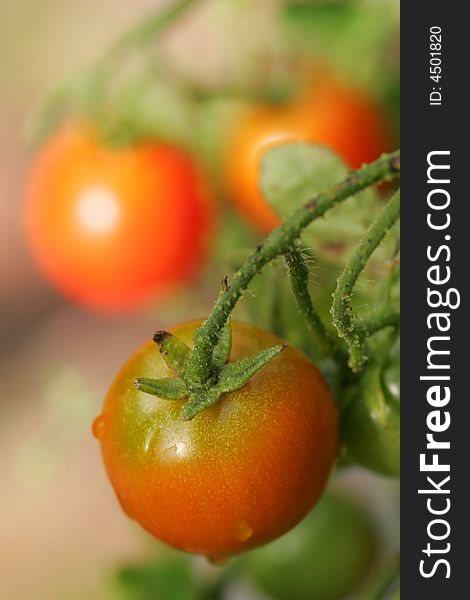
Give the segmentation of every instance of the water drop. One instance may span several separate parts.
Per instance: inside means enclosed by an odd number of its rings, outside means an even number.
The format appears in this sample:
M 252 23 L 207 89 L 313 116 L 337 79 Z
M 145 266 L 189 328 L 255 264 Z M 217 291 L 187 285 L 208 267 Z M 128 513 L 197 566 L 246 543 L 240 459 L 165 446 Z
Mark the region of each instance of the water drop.
M 241 542 L 245 542 L 251 538 L 253 534 L 253 531 L 246 521 L 241 521 L 237 524 L 235 536 L 237 540 Z
M 108 418 L 104 413 L 96 418 L 93 422 L 92 427 L 92 432 L 95 437 L 99 440 L 104 440 L 108 432 L 109 426 Z

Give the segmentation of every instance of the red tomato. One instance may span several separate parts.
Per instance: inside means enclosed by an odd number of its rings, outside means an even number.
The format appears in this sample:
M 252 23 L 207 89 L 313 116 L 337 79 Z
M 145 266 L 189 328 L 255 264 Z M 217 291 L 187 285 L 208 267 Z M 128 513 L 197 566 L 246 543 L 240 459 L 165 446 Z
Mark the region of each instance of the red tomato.
M 184 401 L 168 401 L 139 392 L 132 383 L 139 376 L 158 378 L 172 376 L 155 343 L 147 342 L 135 353 L 119 371 L 107 395 L 101 416 L 94 422 L 93 431 L 99 440 L 107 472 L 124 510 L 157 538 L 179 549 L 220 559 L 266 543 L 289 530 L 304 517 L 321 496 L 336 457 L 338 441 L 337 409 L 318 369 L 299 351 L 290 347 L 262 369 L 242 388 L 222 395 L 218 402 L 187 422 L 180 417 Z M 231 361 L 247 357 L 279 342 L 274 335 L 247 324 L 234 322 Z M 191 346 L 195 329 L 201 325 L 200 320 L 174 327 L 172 333 Z
M 374 160 L 384 151 L 388 149 L 387 127 L 383 116 L 374 104 L 363 93 L 343 86 L 327 77 L 322 77 L 305 97 L 290 105 L 282 107 L 264 106 L 254 107 L 242 122 L 237 124 L 229 144 L 226 161 L 226 174 L 228 193 L 244 215 L 262 232 L 268 232 L 280 223 L 280 219 L 263 196 L 259 188 L 261 158 L 268 148 L 290 141 L 306 141 L 327 146 L 340 155 L 351 168 L 358 168 L 362 163 Z
M 193 275 L 203 259 L 206 249 L 213 211 L 200 177 L 192 158 L 184 151 L 165 144 L 141 143 L 126 147 L 103 147 L 89 128 L 68 126 L 52 137 L 33 162 L 26 193 L 26 231 L 33 254 L 45 276 L 66 296 L 81 303 L 105 309 L 119 309 L 131 307 Z

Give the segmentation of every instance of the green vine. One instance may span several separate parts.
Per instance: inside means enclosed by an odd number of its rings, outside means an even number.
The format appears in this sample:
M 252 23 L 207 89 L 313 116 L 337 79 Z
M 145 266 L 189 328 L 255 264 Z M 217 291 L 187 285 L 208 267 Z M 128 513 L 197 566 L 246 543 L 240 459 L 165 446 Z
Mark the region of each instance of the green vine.
M 379 182 L 396 178 L 400 171 L 400 155 L 399 151 L 386 155 L 350 174 L 346 179 L 327 191 L 319 194 L 305 204 L 277 227 L 247 260 L 234 277 L 227 291 L 220 295 L 209 317 L 195 333 L 195 344 L 187 364 L 187 373 L 194 385 L 202 386 L 214 376 L 213 354 L 223 328 L 233 308 L 248 286 L 253 277 L 261 271 L 265 265 L 275 258 L 291 251 L 294 243 L 304 228 L 316 219 L 322 216 L 331 208 L 367 187 Z M 336 310 L 339 306 L 340 327 L 343 334 L 342 309 L 349 310 L 350 303 L 343 307 L 338 296 L 346 289 L 353 288 L 358 276 L 368 257 L 379 242 L 381 238 L 374 229 L 372 242 L 365 242 L 370 245 L 369 251 L 362 243 L 356 252 L 357 258 L 350 263 L 350 270 L 346 269 L 336 290 Z M 395 216 L 388 215 L 389 208 L 385 216 L 379 216 L 379 224 L 382 228 L 382 219 L 395 221 Z M 391 206 L 395 209 L 399 195 L 395 195 Z M 349 319 L 346 326 L 350 327 L 353 321 Z M 365 337 L 361 330 L 361 340 Z
M 363 367 L 368 358 L 368 352 L 366 346 L 367 338 L 381 328 L 398 324 L 398 316 L 391 313 L 380 315 L 369 321 L 359 321 L 354 316 L 352 301 L 352 294 L 358 278 L 365 266 L 370 256 L 399 217 L 400 211 L 400 194 L 399 189 L 393 196 L 376 219 L 371 225 L 365 236 L 355 250 L 349 261 L 338 280 L 336 289 L 333 295 L 333 300 L 331 311 L 333 321 L 339 336 L 345 339 L 349 350 L 349 364 L 352 370 L 357 372 Z
M 315 336 L 317 341 L 324 353 L 335 358 L 340 362 L 343 357 L 342 351 L 338 345 L 338 339 L 327 328 L 318 314 L 313 303 L 308 289 L 309 277 L 309 269 L 301 249 L 297 244 L 293 244 L 292 249 L 286 253 L 284 257 L 286 264 L 292 289 L 296 300 L 297 305 L 305 320 L 308 326 Z

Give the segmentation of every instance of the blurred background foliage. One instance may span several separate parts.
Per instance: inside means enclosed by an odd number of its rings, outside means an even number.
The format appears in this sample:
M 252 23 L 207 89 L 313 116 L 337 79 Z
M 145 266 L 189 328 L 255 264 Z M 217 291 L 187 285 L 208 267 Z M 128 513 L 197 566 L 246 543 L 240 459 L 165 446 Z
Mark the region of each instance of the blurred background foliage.
M 218 567 L 164 548 L 122 515 L 105 475 L 89 428 L 118 365 L 155 330 L 208 313 L 221 276 L 236 269 L 262 236 L 225 204 L 221 160 L 228 135 L 252 102 L 282 103 L 301 93 L 311 64 L 332 64 L 340 76 L 369 91 L 387 115 L 394 146 L 398 145 L 399 93 L 399 8 L 397 0 L 318 1 L 258 0 L 201 0 L 156 41 L 149 39 L 125 52 L 105 53 L 117 37 L 157 7 L 172 4 L 153 0 L 41 0 L 19 0 L 2 5 L 0 75 L 2 93 L 0 99 L 0 379 L 3 383 L 0 404 L 0 595 L 11 600 L 95 599 L 99 600 L 284 599 L 365 598 L 368 581 L 380 587 L 380 573 L 388 574 L 388 561 L 398 550 L 398 484 L 356 467 L 337 470 L 331 485 L 332 492 L 303 524 L 274 544 Z M 143 309 L 119 315 L 92 314 L 66 301 L 40 278 L 27 252 L 21 228 L 21 202 L 28 163 L 35 150 L 63 116 L 77 113 L 98 120 L 105 134 L 118 143 L 149 135 L 188 147 L 203 161 L 221 204 L 218 236 L 213 241 L 212 256 L 196 285 L 178 290 Z M 351 245 L 361 235 L 381 201 L 380 189 L 353 199 L 315 227 L 304 242 L 315 257 L 312 263 L 312 293 L 325 316 L 335 280 Z M 237 311 L 238 316 L 286 335 L 290 342 L 309 352 L 308 333 L 296 309 L 280 266 L 274 262 L 254 282 Z M 379 252 L 361 281 L 357 302 L 367 312 L 377 291 L 376 278 L 395 252 L 396 234 Z M 299 585 L 288 595 L 280 589 L 293 576 Z M 299 203 L 315 191 L 314 182 L 299 195 Z M 338 586 L 322 587 L 325 578 Z

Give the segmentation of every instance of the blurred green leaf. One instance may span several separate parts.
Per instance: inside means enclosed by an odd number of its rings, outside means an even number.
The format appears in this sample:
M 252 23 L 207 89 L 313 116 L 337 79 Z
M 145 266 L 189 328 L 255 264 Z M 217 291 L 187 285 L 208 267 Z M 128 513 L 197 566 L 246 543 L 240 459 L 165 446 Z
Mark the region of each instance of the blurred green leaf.
M 39 394 L 43 404 L 40 425 L 33 436 L 25 439 L 17 458 L 17 467 L 20 476 L 27 485 L 43 485 L 54 475 L 64 456 L 64 450 L 75 442 L 82 436 L 89 433 L 90 423 L 95 414 L 99 399 L 85 381 L 82 374 L 70 365 L 59 366 L 55 365 L 46 377 Z
M 154 65 L 150 65 L 135 74 L 125 77 L 123 82 L 117 83 L 111 91 L 109 114 L 105 115 L 109 120 L 110 135 L 125 143 L 137 139 L 160 139 L 187 145 L 191 142 L 192 136 L 193 107 L 187 95 L 176 83 L 163 76 Z
M 288 4 L 285 10 L 285 16 L 288 21 L 298 26 L 315 27 L 325 33 L 335 33 L 338 27 L 345 27 L 349 26 L 352 19 L 356 16 L 358 9 L 354 4 L 342 2 L 331 2 L 323 3 L 319 2 L 301 3 L 297 2 Z
M 121 567 L 116 577 L 120 596 L 126 600 L 198 600 L 200 596 L 197 590 L 195 579 L 191 571 L 187 560 L 181 559 L 170 560 L 164 559 L 147 564 Z
M 392 75 L 398 76 L 398 65 L 399 61 L 398 42 L 396 42 L 397 53 L 390 52 L 394 47 L 394 40 L 398 40 L 399 22 L 399 4 L 393 0 L 374 3 L 332 2 L 289 3 L 282 12 L 282 22 L 286 32 L 294 46 L 316 59 L 321 58 L 348 74 L 355 81 L 381 92 L 388 84 Z
M 268 150 L 262 159 L 261 186 L 265 196 L 280 217 L 285 218 L 313 197 L 335 185 L 347 175 L 348 169 L 337 155 L 326 147 L 302 142 L 281 145 Z M 365 233 L 367 228 L 381 209 L 383 201 L 375 189 L 370 188 L 346 200 L 322 218 L 313 222 L 302 234 L 302 244 L 326 265 L 340 268 L 344 266 L 351 252 Z M 366 300 L 371 298 L 369 288 L 373 287 L 371 279 L 384 274 L 386 263 L 393 254 L 396 242 L 395 236 L 390 235 L 374 253 L 366 268 L 361 284 Z
M 327 148 L 321 145 L 300 142 L 281 145 L 270 150 L 263 156 L 261 171 L 261 186 L 264 194 L 274 209 L 280 216 L 285 217 L 299 207 L 313 196 L 324 191 L 345 177 L 347 173 L 347 168 L 341 159 Z

